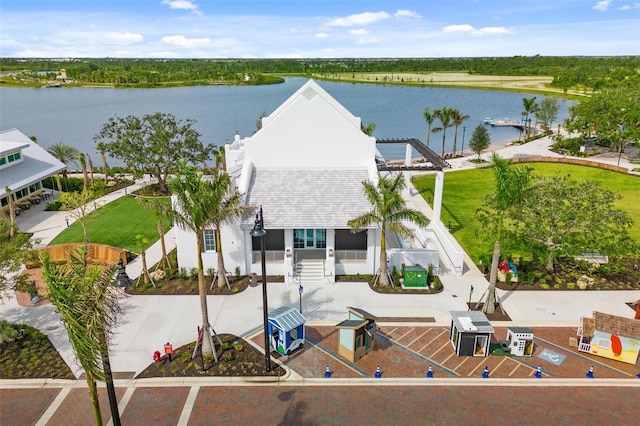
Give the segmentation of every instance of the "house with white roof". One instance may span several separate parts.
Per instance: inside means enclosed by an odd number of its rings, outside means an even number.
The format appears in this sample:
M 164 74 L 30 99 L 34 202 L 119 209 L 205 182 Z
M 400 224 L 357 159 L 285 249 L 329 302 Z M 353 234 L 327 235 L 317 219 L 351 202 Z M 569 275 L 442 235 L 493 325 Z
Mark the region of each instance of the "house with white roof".
M 267 117 L 262 118 L 262 127 L 251 136 L 242 138 L 237 134 L 233 142 L 225 146 L 226 167 L 245 199 L 245 204 L 263 208 L 264 218 L 267 275 L 282 275 L 287 283 L 295 280 L 333 282 L 337 274 L 375 274 L 379 267 L 381 230 L 375 225 L 356 234 L 351 231 L 347 221 L 371 210 L 371 205 L 364 195 L 362 181 L 376 182 L 378 174 L 376 159 L 376 139 L 362 132 L 360 118 L 354 116 L 315 82 L 310 80 Z M 233 272 L 237 266 L 242 274 L 261 273 L 260 239 L 251 237 L 255 219 L 252 215 L 240 223 L 220 229 L 226 269 Z M 439 266 L 439 252 L 437 247 L 422 245 L 415 247 L 401 247 L 396 256 L 391 255 L 389 260 L 399 267 L 402 262 Z M 191 231 L 175 229 L 179 266 L 189 269 L 196 266 L 196 237 Z M 208 229 L 202 236 L 204 269 L 217 267 L 214 231 Z
M 43 192 L 42 180 L 66 170 L 66 165 L 58 160 L 20 131 L 16 129 L 0 131 L 0 200 L 3 212 L 8 212 L 9 201 L 6 190 L 7 186 L 11 191 L 14 202 L 19 205 Z

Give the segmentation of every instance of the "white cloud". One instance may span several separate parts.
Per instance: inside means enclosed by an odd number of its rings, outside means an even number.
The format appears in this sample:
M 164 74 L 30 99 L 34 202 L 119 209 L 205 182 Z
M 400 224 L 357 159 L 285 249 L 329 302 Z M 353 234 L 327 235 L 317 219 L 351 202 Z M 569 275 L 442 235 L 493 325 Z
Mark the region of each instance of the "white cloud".
M 162 37 L 161 41 L 164 45 L 173 46 L 183 48 L 190 48 L 208 46 L 212 45 L 211 39 L 207 38 L 195 38 L 189 39 L 182 35 L 176 35 L 174 36 L 168 36 Z
M 474 31 L 474 27 L 468 24 L 464 24 L 462 25 L 452 25 L 446 26 L 443 28 L 443 32 L 447 33 L 458 32 L 470 32 Z
M 597 3 L 591 8 L 595 10 L 604 12 L 604 11 L 608 10 L 610 3 L 611 5 L 612 0 L 602 0 Z
M 321 32 L 317 33 L 315 35 L 316 38 L 321 39 L 329 38 L 330 37 L 329 34 Z
M 619 10 L 623 10 L 623 11 L 635 9 L 640 9 L 640 2 L 633 2 L 633 3 L 621 6 L 619 9 Z
M 444 27 L 442 31 L 445 33 L 465 33 L 470 34 L 474 36 L 497 35 L 510 34 L 515 32 L 514 30 L 503 27 L 485 27 L 478 29 L 476 29 L 472 26 L 468 24 L 463 24 L 459 25 L 451 25 Z
M 421 17 L 417 12 L 409 10 L 399 9 L 394 13 L 394 17 L 399 18 L 421 18 Z
M 345 17 L 336 18 L 332 20 L 327 23 L 328 26 L 338 26 L 342 27 L 357 26 L 361 26 L 371 24 L 378 21 L 383 20 L 390 18 L 390 15 L 386 12 L 366 12 L 352 15 Z
M 161 4 L 167 5 L 172 9 L 176 9 L 189 10 L 196 11 L 199 7 L 192 2 L 187 0 L 163 0 Z
M 355 35 L 365 35 L 369 34 L 369 31 L 365 29 L 352 29 L 354 30 L 350 30 L 350 34 Z
M 143 41 L 143 37 L 141 34 L 129 33 L 109 32 L 103 33 L 103 39 L 107 44 L 111 44 L 126 45 L 131 44 L 138 43 Z

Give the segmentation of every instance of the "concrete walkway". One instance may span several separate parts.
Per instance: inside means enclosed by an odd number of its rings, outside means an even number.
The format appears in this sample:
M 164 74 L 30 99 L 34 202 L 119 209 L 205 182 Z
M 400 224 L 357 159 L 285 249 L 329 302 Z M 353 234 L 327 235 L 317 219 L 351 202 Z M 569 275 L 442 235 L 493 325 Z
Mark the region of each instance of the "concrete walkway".
M 468 258 L 462 277 L 446 275 L 441 277 L 445 291 L 436 295 L 384 295 L 372 292 L 366 283 L 314 284 L 304 282 L 303 311 L 310 324 L 333 325 L 347 318 L 346 306 L 360 307 L 378 316 L 397 317 L 434 317 L 438 325 L 449 325 L 451 310 L 466 310 L 468 300 L 477 301 L 488 286 L 487 281 Z M 196 340 L 196 328 L 200 323 L 200 309 L 198 296 L 130 296 L 123 294 L 122 311 L 111 346 L 111 363 L 114 372 L 139 372 L 151 362 L 153 351 L 162 350 L 163 343 L 170 342 L 177 347 Z M 640 291 L 580 292 L 535 292 L 529 291 L 499 292 L 503 305 L 516 325 L 548 325 L 577 326 L 580 316 L 590 316 L 594 310 L 630 317 L 634 312 L 624 304 L 640 299 Z M 208 296 L 209 315 L 211 324 L 218 333 L 232 333 L 242 337 L 248 335 L 262 325 L 262 289 L 258 286 L 232 296 Z M 81 370 L 74 362 L 70 344 L 60 319 L 51 305 L 25 308 L 18 305 L 13 298 L 0 304 L 0 316 L 10 322 L 29 324 L 45 332 L 77 375 Z M 64 212 L 45 215 L 40 223 L 31 223 L 22 229 L 34 233 L 44 246 L 66 227 Z M 297 284 L 268 283 L 270 310 L 282 306 L 298 306 L 299 300 Z M 506 157 L 520 154 L 543 155 L 556 155 L 547 150 L 552 140 L 546 138 L 527 144 L 500 149 L 500 155 Z M 160 260 L 160 245 L 158 241 L 147 250 L 147 262 L 151 266 Z M 420 210 L 430 214 L 430 209 L 415 190 L 411 200 Z M 126 266 L 129 276 L 135 279 L 142 273 L 139 263 L 135 261 Z M 125 195 L 125 189 L 101 198 L 100 203 L 105 203 Z M 168 232 L 166 239 L 168 251 L 176 246 L 172 233 Z M 126 194 L 150 182 L 140 181 L 127 189 Z M 463 158 L 459 166 L 457 160 L 452 160 L 455 167 L 465 167 Z M 475 292 L 469 293 L 472 285 Z

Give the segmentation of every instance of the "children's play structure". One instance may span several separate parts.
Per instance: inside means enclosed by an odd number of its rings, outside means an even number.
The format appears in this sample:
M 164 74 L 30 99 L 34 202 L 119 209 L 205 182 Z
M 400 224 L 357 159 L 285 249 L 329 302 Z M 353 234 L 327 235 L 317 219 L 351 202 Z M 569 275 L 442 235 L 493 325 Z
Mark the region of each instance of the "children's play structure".
M 347 307 L 349 318 L 335 326 L 339 329 L 339 339 L 338 354 L 351 362 L 355 362 L 374 349 L 375 337 L 377 326 L 375 322 L 376 318 L 375 316 L 361 309 L 351 307 Z
M 305 336 L 305 324 L 306 320 L 296 309 L 288 307 L 280 307 L 275 310 L 270 312 L 268 316 L 268 330 L 270 338 L 270 347 L 281 354 L 285 355 L 289 354 L 304 344 Z
M 503 350 L 515 356 L 532 356 L 534 345 L 534 333 L 532 329 L 521 327 L 510 327 L 507 329 L 506 340 L 499 341 L 499 342 Z
M 480 311 L 450 311 L 452 318 L 450 333 L 450 340 L 457 356 L 467 356 L 484 357 L 488 356 L 491 339 L 492 335 L 495 331 L 494 327 L 490 324 L 485 314 Z
M 593 312 L 593 316 L 581 318 L 577 334 L 579 339 L 578 342 L 578 350 L 584 352 L 632 364 L 636 364 L 640 348 L 640 321 L 634 319 L 607 314 L 599 312 Z

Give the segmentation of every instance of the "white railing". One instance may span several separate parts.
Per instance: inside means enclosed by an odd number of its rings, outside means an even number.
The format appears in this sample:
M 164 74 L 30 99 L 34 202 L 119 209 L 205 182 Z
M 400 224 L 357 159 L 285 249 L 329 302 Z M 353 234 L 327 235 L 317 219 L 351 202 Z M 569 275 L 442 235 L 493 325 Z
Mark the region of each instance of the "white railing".
M 335 250 L 335 257 L 336 263 L 366 263 L 367 259 L 367 250 Z
M 274 263 L 283 262 L 285 253 L 281 250 L 266 250 L 265 253 L 265 259 L 266 263 Z M 261 251 L 252 251 L 252 263 L 261 263 Z
M 589 343 L 580 343 L 578 346 L 578 350 L 584 352 L 590 352 L 591 346 L 591 344 Z

